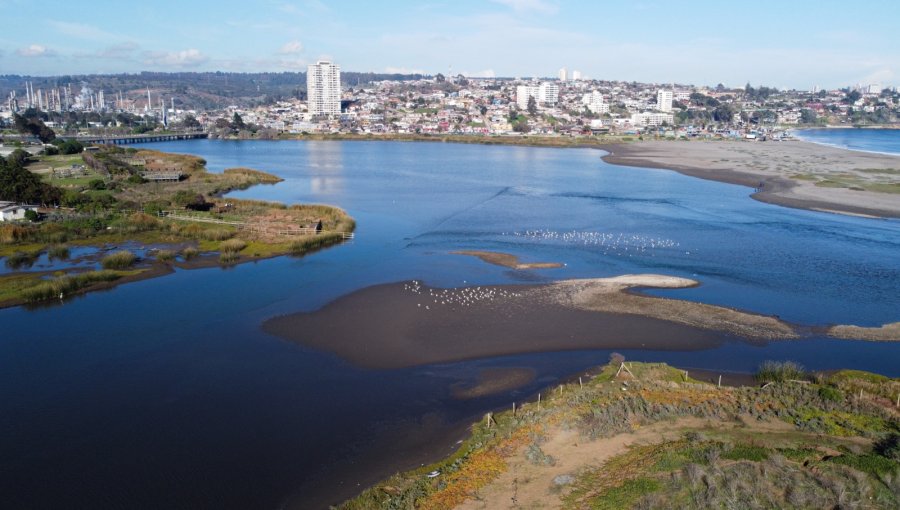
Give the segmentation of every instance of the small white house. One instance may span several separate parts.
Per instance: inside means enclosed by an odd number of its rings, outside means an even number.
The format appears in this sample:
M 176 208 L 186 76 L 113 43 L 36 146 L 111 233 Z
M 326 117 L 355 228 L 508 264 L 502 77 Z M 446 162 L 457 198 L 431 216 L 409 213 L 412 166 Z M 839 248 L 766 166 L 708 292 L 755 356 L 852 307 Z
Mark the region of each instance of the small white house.
M 0 201 L 0 221 L 11 221 L 24 220 L 26 211 L 31 210 L 37 212 L 38 206 L 32 205 L 21 204 L 5 201 Z

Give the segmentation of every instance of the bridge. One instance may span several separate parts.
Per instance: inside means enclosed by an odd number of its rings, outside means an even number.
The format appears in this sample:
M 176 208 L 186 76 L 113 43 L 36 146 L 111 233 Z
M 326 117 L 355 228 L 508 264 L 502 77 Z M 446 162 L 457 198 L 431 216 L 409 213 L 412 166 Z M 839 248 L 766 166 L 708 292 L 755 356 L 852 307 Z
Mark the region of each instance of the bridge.
M 203 132 L 187 132 L 183 133 L 154 134 L 150 133 L 145 134 L 115 135 L 98 135 L 76 136 L 75 139 L 83 143 L 117 145 L 182 140 L 207 138 L 209 133 Z

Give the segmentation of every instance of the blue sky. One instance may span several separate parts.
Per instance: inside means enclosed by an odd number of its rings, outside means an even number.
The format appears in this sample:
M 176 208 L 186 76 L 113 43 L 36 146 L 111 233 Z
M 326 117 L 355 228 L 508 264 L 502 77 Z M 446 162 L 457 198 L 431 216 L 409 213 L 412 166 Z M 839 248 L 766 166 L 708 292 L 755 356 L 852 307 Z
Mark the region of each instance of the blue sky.
M 320 57 L 336 60 L 347 71 L 461 73 L 474 76 L 554 76 L 561 66 L 595 78 L 646 82 L 742 85 L 747 82 L 779 87 L 835 87 L 858 83 L 900 84 L 900 8 L 894 1 L 756 0 L 752 2 L 624 0 L 568 1 L 564 0 L 356 1 L 299 0 L 217 1 L 112 1 L 0 0 L 0 73 L 44 75 L 182 70 L 265 71 L 300 70 Z

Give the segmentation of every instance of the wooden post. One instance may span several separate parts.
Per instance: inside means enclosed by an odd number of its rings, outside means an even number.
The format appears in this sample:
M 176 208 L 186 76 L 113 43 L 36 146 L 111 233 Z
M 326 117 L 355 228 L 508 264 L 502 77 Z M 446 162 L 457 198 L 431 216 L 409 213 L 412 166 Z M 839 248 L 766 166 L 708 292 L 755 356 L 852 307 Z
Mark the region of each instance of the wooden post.
M 516 416 L 516 403 L 514 402 L 513 401 L 512 406 L 513 415 Z
M 579 381 L 580 389 L 583 389 L 583 386 L 582 377 L 579 377 Z
M 538 393 L 538 404 L 540 407 L 541 401 L 541 393 Z M 898 397 L 900 397 L 899 395 Z
M 487 420 L 487 427 L 490 429 L 492 427 L 492 423 L 494 422 L 493 418 L 492 413 L 488 412 L 486 416 Z
M 722 378 L 721 374 L 720 376 L 719 374 L 718 381 L 718 388 L 721 388 Z
M 683 374 L 684 380 L 685 381 L 689 380 L 688 379 L 688 372 L 686 369 Z
M 561 397 L 563 390 L 563 386 L 561 385 L 559 385 L 559 393 Z
M 896 401 L 896 407 L 900 408 L 900 393 L 898 393 Z

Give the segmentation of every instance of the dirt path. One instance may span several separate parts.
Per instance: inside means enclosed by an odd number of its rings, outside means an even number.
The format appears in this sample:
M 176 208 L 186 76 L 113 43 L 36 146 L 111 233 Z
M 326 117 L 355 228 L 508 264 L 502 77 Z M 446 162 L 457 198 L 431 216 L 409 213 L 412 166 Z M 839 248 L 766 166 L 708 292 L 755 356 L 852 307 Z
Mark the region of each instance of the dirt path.
M 508 459 L 509 469 L 492 483 L 479 492 L 477 499 L 470 499 L 456 508 L 460 510 L 517 509 L 553 509 L 562 507 L 561 496 L 565 495 L 565 486 L 555 483 L 556 477 L 575 476 L 584 469 L 596 467 L 627 450 L 629 446 L 636 444 L 651 444 L 677 439 L 688 429 L 721 429 L 739 427 L 745 430 L 780 432 L 794 430 L 791 425 L 781 422 L 760 422 L 753 420 L 738 422 L 726 422 L 696 418 L 683 418 L 678 420 L 659 422 L 633 432 L 591 441 L 581 435 L 575 430 L 553 429 L 547 434 L 548 440 L 540 445 L 543 452 L 555 459 L 555 464 L 551 466 L 533 464 L 525 457 L 525 447 Z

